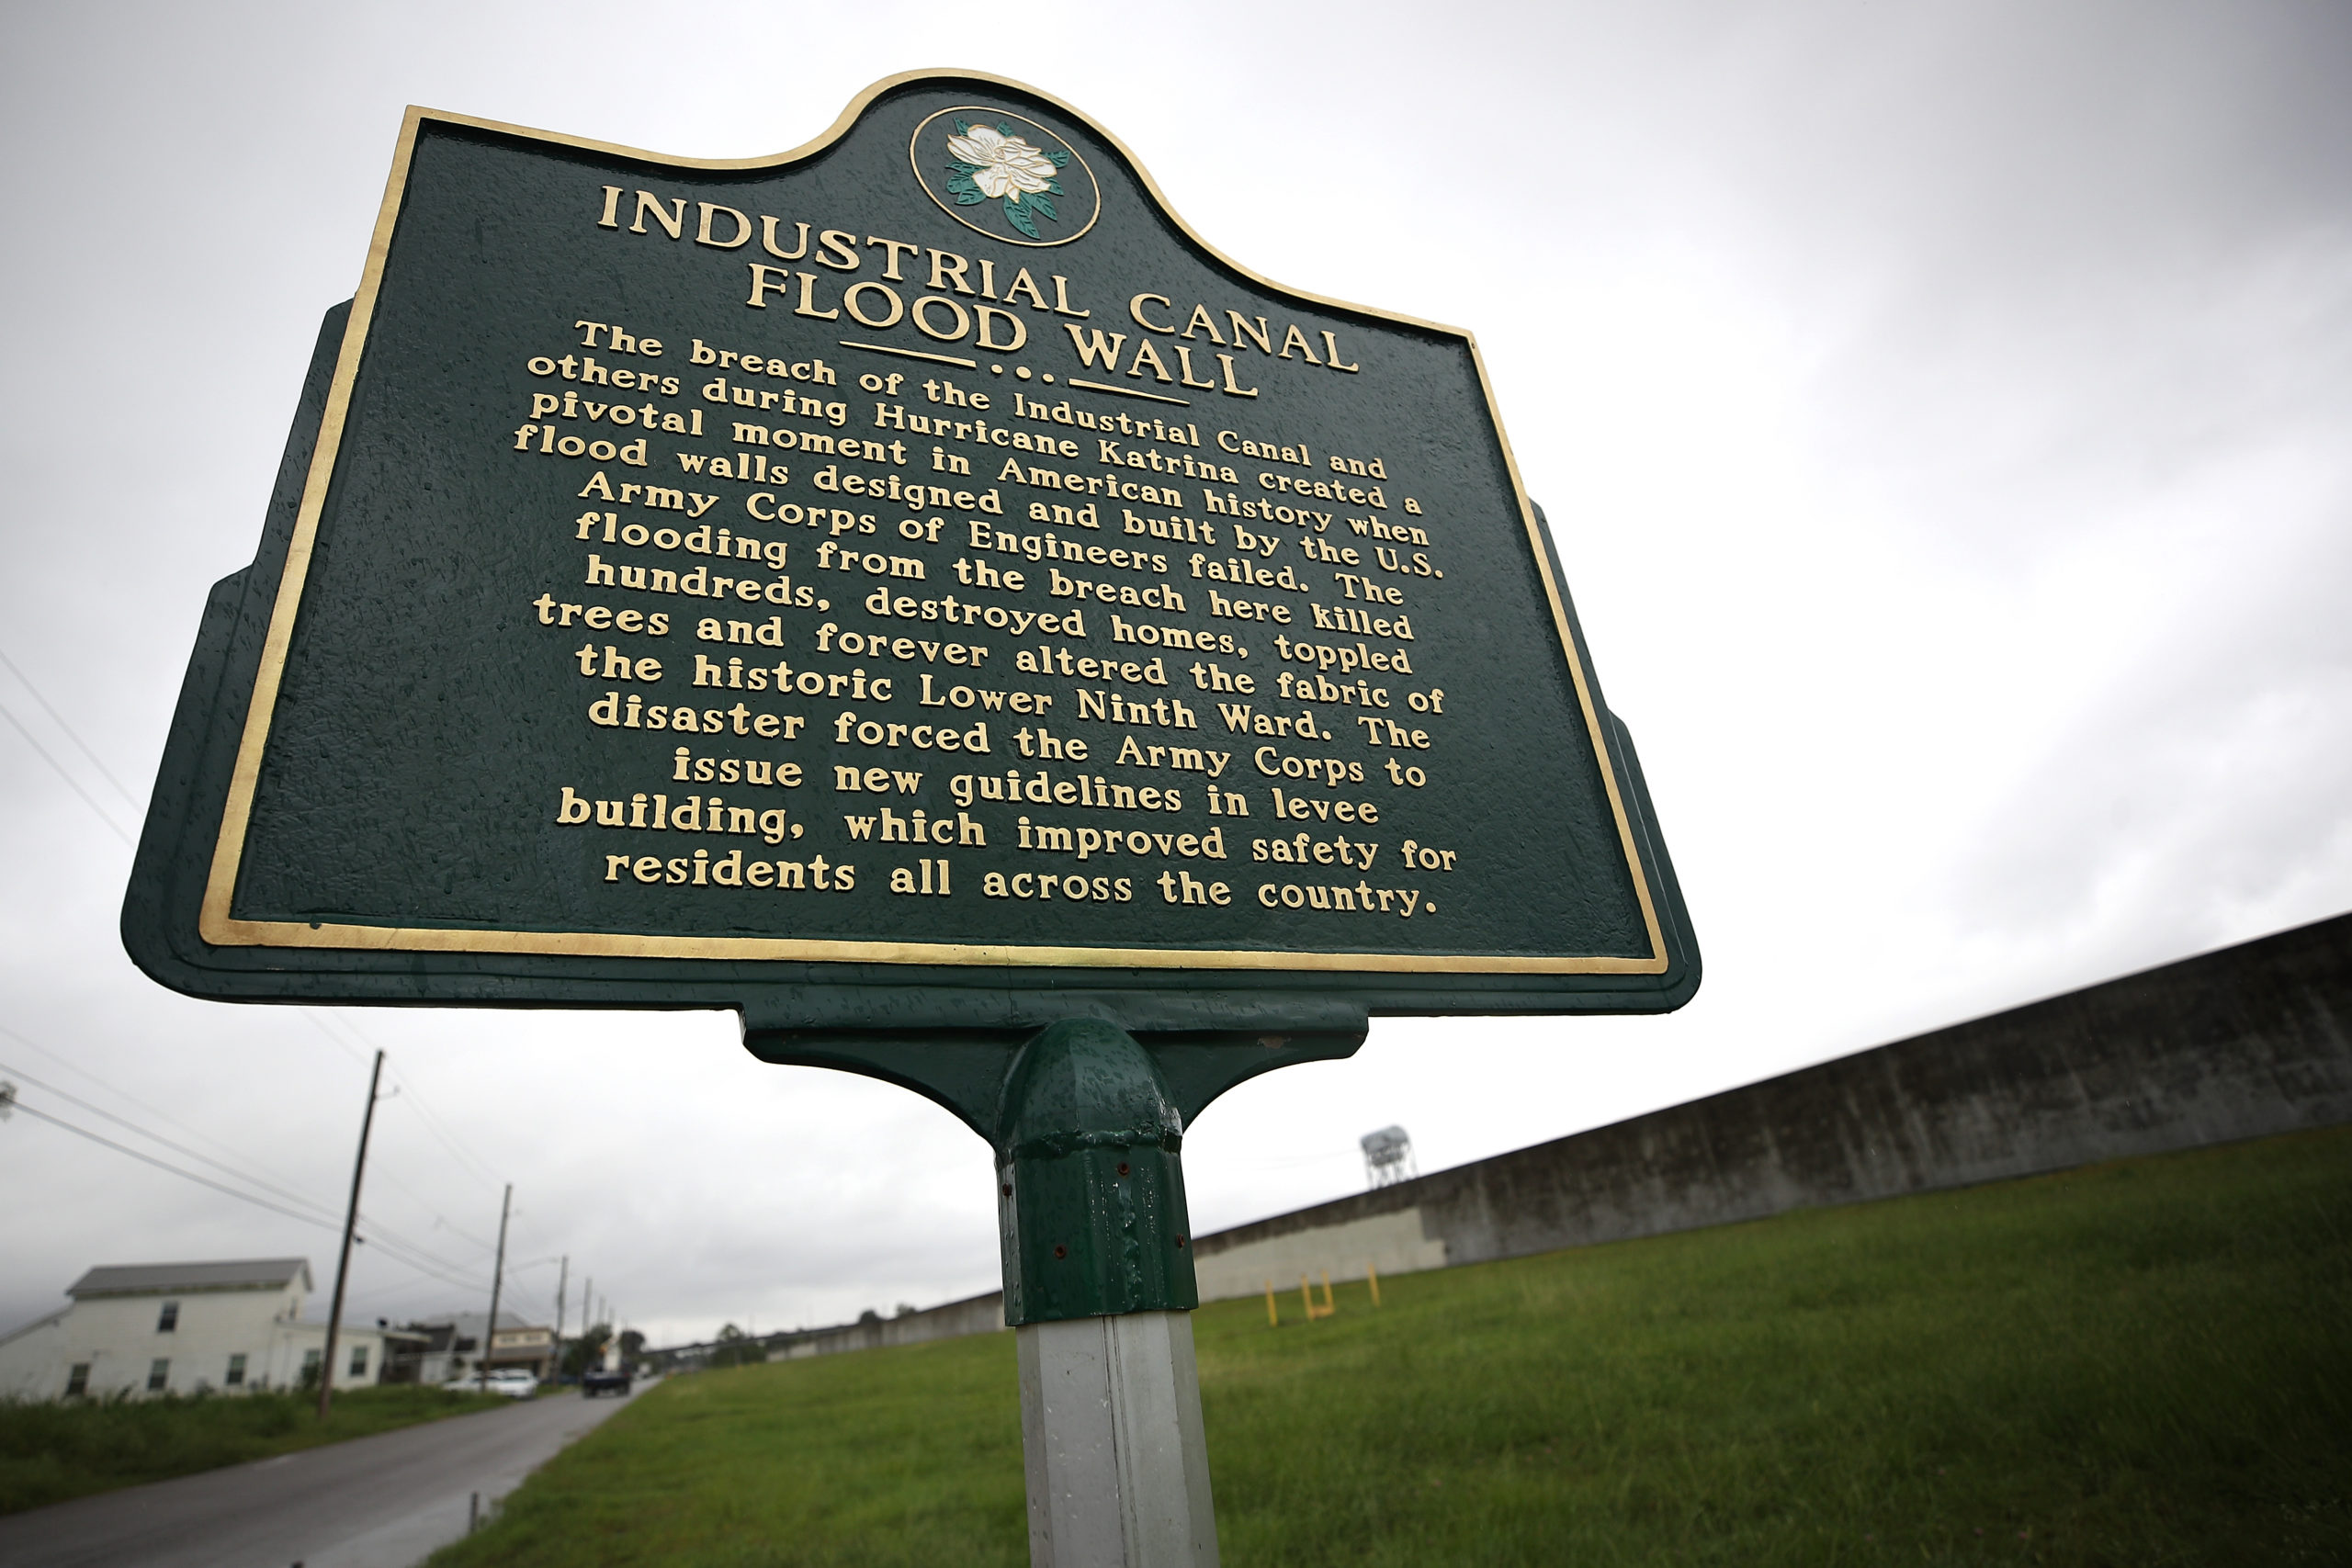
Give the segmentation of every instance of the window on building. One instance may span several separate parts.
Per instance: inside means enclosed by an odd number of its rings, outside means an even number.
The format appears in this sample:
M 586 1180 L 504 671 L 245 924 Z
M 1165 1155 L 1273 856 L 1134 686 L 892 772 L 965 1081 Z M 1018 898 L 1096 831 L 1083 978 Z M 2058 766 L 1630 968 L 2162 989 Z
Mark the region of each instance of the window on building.
M 86 1394 L 91 1369 L 91 1362 L 72 1363 L 65 1393 L 67 1397 L 80 1397 Z
M 348 1368 L 349 1375 L 356 1377 L 365 1376 L 368 1364 L 368 1348 L 365 1344 L 353 1346 Z
M 168 1381 L 170 1362 L 167 1358 L 158 1358 L 152 1361 L 147 1382 L 147 1392 L 159 1393 L 165 1390 Z
M 233 1353 L 229 1358 L 224 1382 L 226 1386 L 233 1387 L 242 1386 L 245 1380 L 248 1356 L 244 1353 Z
M 316 1386 L 322 1360 L 322 1351 L 316 1348 L 303 1351 L 301 1369 L 301 1380 L 306 1385 Z
M 165 1301 L 161 1305 L 156 1331 L 160 1333 L 175 1332 L 181 1304 L 175 1301 Z

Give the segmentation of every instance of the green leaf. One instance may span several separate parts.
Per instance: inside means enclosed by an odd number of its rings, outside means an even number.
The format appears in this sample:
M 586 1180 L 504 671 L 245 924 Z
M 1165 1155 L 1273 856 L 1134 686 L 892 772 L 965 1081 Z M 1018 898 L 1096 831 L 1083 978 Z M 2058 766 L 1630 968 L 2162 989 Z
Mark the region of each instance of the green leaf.
M 954 193 L 954 198 L 957 205 L 976 205 L 987 201 L 985 194 L 975 187 L 967 187 Z
M 1042 194 L 1033 194 L 1027 197 L 1025 205 L 1048 219 L 1058 220 L 1058 214 L 1052 203 Z
M 1057 180 L 1049 180 L 1046 184 L 1046 189 L 1054 194 L 1067 194 Z
M 1008 139 L 1013 139 L 1017 134 L 1008 126 L 1001 122 L 995 128 L 1001 134 Z
M 1047 149 L 1044 154 L 1058 167 L 1066 167 L 1070 160 L 1071 154 L 1067 149 Z
M 1003 209 L 1008 221 L 1014 227 L 1033 239 L 1042 238 L 1035 223 L 1022 207 L 1008 197 L 1003 204 Z
M 970 128 L 968 122 L 959 119 L 954 122 L 956 135 L 960 137 L 968 135 Z

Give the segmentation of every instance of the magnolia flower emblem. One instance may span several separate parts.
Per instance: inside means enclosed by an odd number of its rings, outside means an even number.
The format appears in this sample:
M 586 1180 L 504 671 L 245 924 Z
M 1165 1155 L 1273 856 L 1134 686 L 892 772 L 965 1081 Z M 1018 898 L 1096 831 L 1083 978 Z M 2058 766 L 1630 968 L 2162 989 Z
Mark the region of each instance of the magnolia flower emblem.
M 969 169 L 971 180 L 992 200 L 1046 191 L 1054 184 L 1057 166 L 1021 137 L 1008 137 L 993 127 L 972 127 L 967 134 L 949 137 L 948 150 Z
M 947 190 L 958 205 L 968 206 L 998 200 L 1008 223 L 1033 240 L 1041 238 L 1037 219 L 1060 221 L 1052 197 L 1064 192 L 1057 176 L 1071 156 L 1064 148 L 1040 149 L 1004 126 L 975 125 L 958 119 L 945 147 L 956 162 L 948 166 Z

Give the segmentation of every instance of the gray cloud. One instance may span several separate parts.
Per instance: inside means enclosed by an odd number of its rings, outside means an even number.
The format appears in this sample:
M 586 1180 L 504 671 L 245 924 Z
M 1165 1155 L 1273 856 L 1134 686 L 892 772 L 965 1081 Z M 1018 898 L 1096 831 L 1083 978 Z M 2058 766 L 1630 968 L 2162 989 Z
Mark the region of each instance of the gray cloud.
M 1671 1020 L 1384 1022 L 1360 1059 L 1260 1079 L 1204 1117 L 1187 1153 L 1197 1224 L 1226 1224 L 1351 1188 L 1358 1133 L 1403 1119 L 1430 1168 L 1560 1133 L 2352 905 L 2352 177 L 2347 13 L 2332 5 L 1846 5 L 1729 12 L 1712 5 L 1423 7 L 1195 6 L 1182 20 L 1048 5 L 1019 36 L 975 41 L 960 7 L 669 6 L 53 6 L 19 15 L 0 77 L 10 375 L 0 378 L 0 466 L 10 480 L 0 642 L 134 791 L 151 776 L 206 585 L 248 560 L 317 319 L 356 278 L 401 105 L 412 100 L 684 153 L 747 154 L 801 141 L 911 51 L 1032 81 L 1107 118 L 1211 240 L 1275 278 L 1477 328 L 1532 488 L 1552 513 L 1611 699 L 1634 727 L 1709 954 L 1707 990 Z M 337 1203 L 373 1043 L 387 1046 L 405 1089 L 383 1114 L 370 1210 L 463 1287 L 362 1248 L 359 1315 L 475 1305 L 502 1181 L 517 1183 L 516 1286 L 527 1312 L 551 1312 L 558 1258 L 657 1337 L 832 1319 L 994 1284 L 987 1151 L 940 1111 L 886 1087 L 751 1062 L 723 1017 L 228 1009 L 168 996 L 130 969 L 112 930 L 128 854 L 40 758 L 0 725 L 0 980 L 10 1004 L 0 1061 Z M 91 1262 L 305 1251 L 323 1268 L 334 1240 L 19 1117 L 0 1127 L 0 1187 L 12 1201 L 0 1325 L 35 1314 Z M 72 745 L 0 671 L 0 699 L 100 798 Z M 1406 243 L 1363 244 L 1365 211 L 1411 214 Z

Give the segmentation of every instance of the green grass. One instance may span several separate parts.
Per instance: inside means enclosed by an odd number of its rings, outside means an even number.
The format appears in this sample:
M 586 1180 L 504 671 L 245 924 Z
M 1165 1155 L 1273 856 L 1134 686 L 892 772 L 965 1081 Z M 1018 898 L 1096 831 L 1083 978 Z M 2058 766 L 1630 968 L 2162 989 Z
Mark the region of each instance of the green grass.
M 1340 1288 L 1336 1318 L 1267 1328 L 1262 1302 L 1219 1303 L 1194 1317 L 1223 1558 L 1238 1568 L 1380 1568 L 1392 1564 L 2113 1564 L 2352 1562 L 2352 1130 L 2340 1128 L 1992 1186 L 1389 1280 L 1377 1313 L 1361 1286 Z M 457 1565 L 1023 1564 L 1026 1558 L 1012 1337 L 995 1336 L 678 1378 L 656 1389 L 553 1461 L 510 1498 L 499 1524 L 431 1560 Z
M 505 1404 L 495 1394 L 460 1394 L 413 1386 L 385 1386 L 337 1393 L 325 1423 L 315 1418 L 316 1394 L 267 1393 L 51 1404 L 0 1403 L 0 1514 L 260 1459 Z

